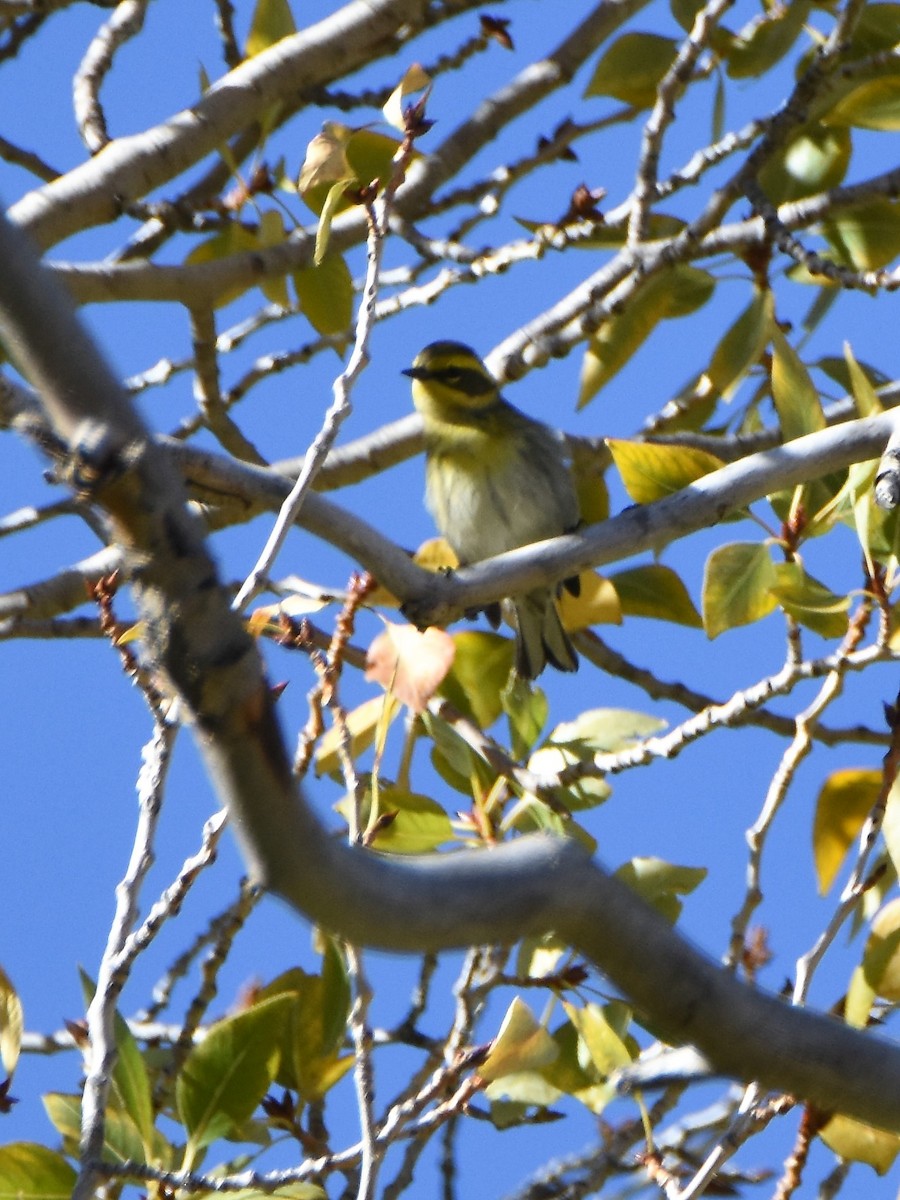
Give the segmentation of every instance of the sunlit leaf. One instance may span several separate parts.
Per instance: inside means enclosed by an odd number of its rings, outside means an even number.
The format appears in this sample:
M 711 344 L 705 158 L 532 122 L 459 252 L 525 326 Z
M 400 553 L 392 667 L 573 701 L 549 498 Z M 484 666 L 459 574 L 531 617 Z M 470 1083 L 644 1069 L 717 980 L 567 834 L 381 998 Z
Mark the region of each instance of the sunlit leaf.
M 511 1073 L 537 1069 L 554 1061 L 558 1054 L 558 1048 L 546 1028 L 537 1021 L 529 1008 L 519 997 L 515 997 L 509 1007 L 487 1057 L 477 1071 L 483 1080 L 491 1081 Z
M 605 1079 L 615 1071 L 627 1066 L 633 1061 L 635 1054 L 609 1021 L 604 1007 L 593 1003 L 580 1007 L 564 1001 L 563 1006 L 587 1051 L 591 1062 L 601 1078 Z
M 774 322 L 774 300 L 770 290 L 756 287 L 751 302 L 721 338 L 714 352 L 707 371 L 707 376 L 714 390 L 727 398 L 731 395 L 751 368 L 758 364 L 769 339 Z
M 296 1091 L 306 1101 L 319 1101 L 352 1067 L 352 1055 L 342 1054 L 341 1050 L 349 1009 L 349 992 L 345 987 L 336 991 L 333 985 L 324 975 L 309 974 L 298 967 L 286 971 L 261 990 L 263 1003 L 282 1003 L 285 1009 L 278 1046 L 278 1066 L 274 1079 L 279 1085 Z
M 354 294 L 353 279 L 345 260 L 340 254 L 332 252 L 324 255 L 319 263 L 293 272 L 292 277 L 301 309 L 317 333 L 327 335 L 349 334 L 353 314 Z
M 42 1145 L 23 1142 L 19 1142 L 0 1147 L 0 1195 L 6 1200 L 69 1200 L 77 1178 L 74 1168 L 58 1153 Z
M 685 316 L 695 311 L 709 299 L 715 287 L 715 279 L 706 272 L 690 266 L 679 266 L 653 277 L 627 301 L 621 311 L 609 316 L 589 343 L 582 364 L 578 406 L 582 407 L 620 371 L 662 320 Z
M 822 224 L 822 232 L 836 252 L 837 260 L 859 270 L 876 270 L 892 262 L 900 253 L 900 205 L 886 198 L 878 197 L 864 203 L 840 210 Z
M 731 543 L 719 547 L 710 553 L 705 566 L 702 596 L 702 606 L 704 626 L 709 637 L 713 638 L 729 629 L 758 621 L 770 613 L 777 604 L 771 590 L 777 579 L 768 546 L 757 543 Z
M 419 63 L 414 63 L 408 68 L 400 82 L 391 94 L 382 111 L 389 124 L 405 133 L 404 100 L 410 95 L 429 87 L 431 83 L 431 78 Z
M 377 815 L 372 813 L 373 795 L 371 789 L 367 791 L 361 814 L 361 821 L 364 827 L 369 827 L 375 817 L 387 817 L 388 821 L 382 825 L 370 843 L 375 849 L 398 854 L 427 853 L 453 840 L 455 835 L 449 816 L 442 806 L 427 796 L 407 791 L 388 783 L 381 783 L 377 789 L 378 805 Z M 349 819 L 352 799 L 346 798 L 334 807 Z
M 839 100 L 823 119 L 829 125 L 847 125 L 882 131 L 900 131 L 900 78 L 895 76 L 863 82 Z
M 0 967 L 0 1062 L 8 1078 L 13 1075 L 18 1061 L 24 1024 L 24 1019 L 22 1003 L 14 986 L 6 973 Z
M 194 247 L 186 257 L 185 262 L 194 265 L 218 261 L 240 253 L 257 250 L 259 246 L 257 233 L 236 221 L 230 221 L 219 232 Z M 249 283 L 237 283 L 219 292 L 215 300 L 215 308 L 223 307 L 235 300 L 253 285 Z
M 444 630 L 434 627 L 421 631 L 410 625 L 399 625 L 385 621 L 385 629 L 372 642 L 367 652 L 365 679 L 370 682 L 377 682 L 415 713 L 421 712 L 435 693 L 453 664 L 456 648 L 453 637 Z
M 558 724 L 551 732 L 548 738 L 549 744 L 573 749 L 583 756 L 598 753 L 613 753 L 660 731 L 666 727 L 666 722 L 657 717 L 635 711 L 611 708 L 599 708 L 585 711 L 572 720 Z
M 658 85 L 674 60 L 679 45 L 674 40 L 652 33 L 631 32 L 624 34 L 609 46 L 596 66 L 585 91 L 585 96 L 611 96 L 625 103 L 641 108 L 651 107 L 655 101 Z
M 277 209 L 269 209 L 261 213 L 258 240 L 261 248 L 268 248 L 284 244 L 286 237 L 282 215 Z M 269 275 L 260 280 L 260 289 L 269 301 L 285 309 L 290 305 L 286 277 L 282 275 Z
M 865 978 L 865 972 L 861 965 L 854 969 L 848 986 L 844 1009 L 844 1018 L 846 1023 L 856 1028 L 865 1029 L 868 1024 L 873 1004 L 876 998 L 876 991 Z
M 849 163 L 852 147 L 850 131 L 846 128 L 812 125 L 801 131 L 784 146 L 776 150 L 760 172 L 760 184 L 772 203 L 781 204 L 821 192 L 836 186 L 843 180 Z
M 502 705 L 508 721 L 513 752 L 516 759 L 523 759 L 531 752 L 546 723 L 549 712 L 549 705 L 545 694 L 542 689 L 514 676 L 501 696 Z
M 592 571 L 581 572 L 579 595 L 574 597 L 569 591 L 564 589 L 559 600 L 559 609 L 563 624 L 566 629 L 573 632 L 599 623 L 612 624 L 621 624 L 622 616 L 620 601 L 615 589 L 609 580 Z
M 395 699 L 387 695 L 379 695 L 368 700 L 346 715 L 346 725 L 350 738 L 350 752 L 354 760 L 373 744 L 379 726 L 384 720 L 391 721 L 400 710 L 400 705 Z M 327 731 L 319 742 L 314 760 L 316 775 L 340 775 L 339 750 L 343 740 L 343 731 L 337 723 Z
M 288 0 L 257 0 L 254 10 L 245 48 L 245 54 L 249 58 L 259 53 L 283 38 L 296 32 L 296 27 Z
M 806 368 L 795 351 L 776 324 L 772 326 L 772 393 L 784 440 L 788 441 L 825 428 L 826 423 L 817 390 Z
M 825 638 L 839 638 L 845 635 L 848 625 L 848 613 L 851 601 L 851 597 L 837 595 L 806 572 L 797 561 L 774 564 L 776 581 L 770 590 L 783 609 L 801 623 Z
M 652 563 L 618 571 L 609 578 L 618 595 L 623 615 L 653 618 L 696 628 L 702 628 L 702 619 L 681 579 L 670 567 L 656 563 Z
M 439 687 L 439 693 L 448 700 L 463 714 L 484 730 L 490 727 L 503 711 L 502 693 L 507 684 L 513 663 L 514 645 L 511 639 L 492 633 L 477 631 L 463 631 L 452 635 L 456 651 L 452 666 Z
M 616 877 L 629 886 L 673 924 L 680 914 L 682 906 L 679 897 L 689 894 L 701 884 L 708 874 L 707 868 L 680 866 L 655 857 L 637 857 L 622 865 L 615 873 Z
M 850 389 L 856 402 L 857 410 L 860 417 L 874 416 L 883 411 L 883 406 L 877 394 L 869 376 L 856 359 L 849 343 L 845 342 L 844 347 L 844 356 L 850 382 Z
M 812 833 L 814 858 L 819 891 L 823 896 L 832 886 L 847 852 L 857 837 L 878 796 L 881 785 L 881 774 L 878 770 L 862 768 L 858 769 L 846 768 L 834 772 L 829 776 L 818 795 Z
M 788 52 L 802 30 L 812 4 L 805 0 L 792 0 L 788 4 L 772 6 L 765 15 L 750 22 L 748 26 L 731 40 L 724 54 L 728 74 L 733 78 L 749 78 L 762 75 L 778 62 Z
M 832 1117 L 820 1132 L 818 1137 L 840 1158 L 869 1165 L 880 1175 L 885 1175 L 890 1169 L 900 1149 L 900 1136 L 884 1131 L 842 1115 Z
M 862 964 L 866 980 L 878 996 L 895 1003 L 900 1000 L 900 898 L 895 898 L 883 906 L 872 920 Z
M 629 495 L 636 503 L 646 504 L 668 496 L 723 466 L 724 462 L 706 451 L 690 447 L 648 442 L 607 439 L 607 444 Z

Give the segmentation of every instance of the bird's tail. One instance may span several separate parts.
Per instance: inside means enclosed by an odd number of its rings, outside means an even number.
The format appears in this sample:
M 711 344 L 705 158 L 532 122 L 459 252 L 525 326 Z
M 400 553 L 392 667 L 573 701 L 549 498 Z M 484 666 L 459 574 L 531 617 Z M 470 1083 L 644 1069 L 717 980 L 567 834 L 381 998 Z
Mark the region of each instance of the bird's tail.
M 571 672 L 578 670 L 578 660 L 568 635 L 562 625 L 555 599 L 551 591 L 542 589 L 514 598 L 513 603 L 517 631 L 515 668 L 518 675 L 525 679 L 536 679 L 548 662 L 560 671 Z

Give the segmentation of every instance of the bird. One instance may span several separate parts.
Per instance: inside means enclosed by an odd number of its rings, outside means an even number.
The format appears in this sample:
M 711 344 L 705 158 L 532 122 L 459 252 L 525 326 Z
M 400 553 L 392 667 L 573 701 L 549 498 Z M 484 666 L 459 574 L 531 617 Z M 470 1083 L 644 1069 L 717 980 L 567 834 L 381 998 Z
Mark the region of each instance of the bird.
M 561 438 L 546 426 L 526 415 L 502 397 L 498 384 L 473 349 L 459 341 L 443 340 L 426 345 L 403 374 L 412 379 L 412 402 L 423 418 L 426 455 L 426 503 L 437 527 L 463 565 L 574 530 L 579 523 L 579 507 L 572 476 L 564 456 Z M 578 659 L 560 619 L 557 603 L 560 587 L 540 588 L 508 598 L 516 630 L 515 671 L 520 678 L 533 681 L 548 663 L 563 672 L 577 671 Z M 578 595 L 578 576 L 563 581 L 565 588 Z M 500 615 L 496 606 L 487 613 L 496 625 Z

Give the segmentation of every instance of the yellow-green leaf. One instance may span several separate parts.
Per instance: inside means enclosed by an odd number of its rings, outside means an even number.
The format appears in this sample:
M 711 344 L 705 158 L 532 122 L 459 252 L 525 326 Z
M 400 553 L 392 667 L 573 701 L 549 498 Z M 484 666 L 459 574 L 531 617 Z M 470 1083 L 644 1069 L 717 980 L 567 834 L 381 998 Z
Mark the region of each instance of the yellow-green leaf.
M 635 1055 L 608 1019 L 604 1007 L 590 1003 L 581 1008 L 564 1001 L 563 1006 L 586 1049 L 591 1063 L 603 1080 L 615 1071 L 631 1064 Z
M 529 1008 L 519 997 L 515 997 L 509 1007 L 487 1057 L 477 1072 L 486 1081 L 496 1080 L 502 1076 L 528 1070 L 536 1070 L 553 1062 L 558 1054 L 558 1047 L 544 1026 L 537 1021 Z
M 578 407 L 582 407 L 617 374 L 650 335 L 661 320 L 685 316 L 695 311 L 709 299 L 715 287 L 715 280 L 706 272 L 690 266 L 680 265 L 653 277 L 629 299 L 621 311 L 609 316 L 589 343 L 582 365 Z
M 849 164 L 852 147 L 849 129 L 818 124 L 807 127 L 773 155 L 760 172 L 760 184 L 772 203 L 781 204 L 824 191 L 839 184 L 843 179 Z
M 512 664 L 514 649 L 511 639 L 493 633 L 478 631 L 463 631 L 452 635 L 457 650 L 452 667 L 439 688 L 439 693 L 482 730 L 488 729 L 503 711 L 502 693 L 508 681 Z
M 823 637 L 836 638 L 845 636 L 848 625 L 848 613 L 851 601 L 850 596 L 839 596 L 808 574 L 798 562 L 787 562 L 775 564 L 776 583 L 772 586 L 772 593 L 783 609 L 801 623 Z
M 747 78 L 761 75 L 782 58 L 789 50 L 802 30 L 811 6 L 808 0 L 791 0 L 789 4 L 773 6 L 765 15 L 750 22 L 747 27 L 731 40 L 724 52 L 728 75 L 733 78 Z
M 678 491 L 724 465 L 723 461 L 708 452 L 695 448 L 654 443 L 607 439 L 607 444 L 630 497 L 637 503 L 650 503 Z
M 379 695 L 365 702 L 346 715 L 346 726 L 350 736 L 350 752 L 354 760 L 373 744 L 380 725 L 384 720 L 391 722 L 401 708 L 400 704 L 388 695 Z M 319 743 L 314 759 L 316 775 L 340 775 L 340 752 L 343 736 L 343 729 L 337 724 L 328 730 Z
M 876 998 L 876 992 L 866 979 L 864 968 L 860 965 L 854 969 L 848 986 L 844 1009 L 844 1016 L 845 1022 L 853 1027 L 863 1029 L 867 1027 L 873 1004 Z
M 566 748 L 581 757 L 589 757 L 597 753 L 614 753 L 666 728 L 666 722 L 651 715 L 635 711 L 610 708 L 599 708 L 585 711 L 572 720 L 557 725 L 547 738 L 549 745 Z
M 665 75 L 675 58 L 679 46 L 674 40 L 652 33 L 633 32 L 624 34 L 611 44 L 598 63 L 586 88 L 585 96 L 610 96 L 640 108 L 650 107 L 654 104 L 659 83 Z
M 856 402 L 857 412 L 860 417 L 865 417 L 877 415 L 883 411 L 883 406 L 867 373 L 860 365 L 854 355 L 849 343 L 844 344 L 844 356 L 850 381 L 850 389 Z
M 69 1200 L 77 1178 L 75 1170 L 60 1154 L 42 1145 L 24 1142 L 19 1142 L 0 1147 L 0 1196 L 13 1200 Z
M 531 685 L 517 676 L 513 676 L 501 695 L 503 709 L 507 716 L 513 753 L 516 759 L 523 759 L 531 752 L 546 723 L 549 711 L 549 706 L 545 693 L 538 687 Z
M 869 1165 L 880 1175 L 885 1175 L 890 1169 L 900 1149 L 900 1136 L 884 1131 L 842 1115 L 838 1115 L 831 1118 L 819 1134 L 822 1141 L 840 1158 Z
M 410 854 L 427 853 L 454 839 L 454 830 L 447 812 L 432 798 L 399 788 L 392 784 L 382 783 L 378 789 L 378 813 L 372 814 L 372 791 L 368 790 L 362 807 L 361 817 L 364 827 L 369 827 L 374 819 L 387 817 L 391 818 L 370 842 L 375 849 L 398 854 Z M 352 800 L 345 798 L 334 807 L 348 818 Z
M 191 264 L 199 264 L 218 261 L 237 254 L 258 249 L 258 233 L 247 228 L 238 222 L 232 221 L 216 234 L 197 245 L 186 257 L 185 262 Z M 223 307 L 235 300 L 253 285 L 249 283 L 237 283 L 218 293 L 214 303 L 216 308 Z
M 333 252 L 325 255 L 317 265 L 297 270 L 292 275 L 301 309 L 317 333 L 325 335 L 337 335 L 348 332 L 352 320 L 354 293 L 352 276 L 343 257 Z
M 704 626 L 709 637 L 714 638 L 726 630 L 759 621 L 774 609 L 776 602 L 771 590 L 776 581 L 774 568 L 768 548 L 762 543 L 731 543 L 713 550 L 706 561 L 702 595 L 702 606 Z
M 892 262 L 900 253 L 900 204 L 883 197 L 879 197 L 840 211 L 822 223 L 822 232 L 834 249 L 839 261 L 859 270 L 876 270 Z
M 178 1077 L 176 1085 L 176 1108 L 188 1134 L 184 1165 L 190 1170 L 202 1150 L 248 1120 L 275 1078 L 280 1056 L 280 1046 L 291 1003 L 291 996 L 277 996 L 259 1002 L 249 1009 L 212 1025 L 205 1039 L 191 1051 Z
M 296 27 L 288 0 L 257 0 L 254 10 L 245 48 L 245 55 L 249 58 L 259 53 L 283 38 L 296 32 Z
M 691 893 L 701 884 L 709 872 L 704 868 L 680 866 L 655 857 L 637 857 L 622 865 L 615 873 L 616 877 L 626 884 L 672 923 L 679 917 L 682 906 L 679 897 Z
M 848 768 L 836 771 L 829 776 L 818 795 L 812 834 L 815 866 L 820 894 L 825 894 L 832 885 L 848 850 L 857 837 L 878 796 L 881 785 L 881 771 L 863 768 L 857 769 Z
M 680 577 L 670 568 L 662 564 L 653 563 L 620 571 L 611 576 L 610 581 L 618 594 L 623 615 L 653 618 L 696 628 L 702 628 L 702 619 Z
M 332 184 L 346 177 L 364 186 L 379 180 L 383 185 L 391 176 L 393 159 L 399 147 L 399 140 L 366 128 L 354 129 L 340 125 L 346 136 L 332 129 L 330 135 L 340 141 L 346 169 L 340 166 L 336 159 L 327 176 L 321 179 L 313 178 L 305 179 L 301 192 L 304 201 L 316 215 L 321 214 Z M 344 198 L 334 211 L 339 212 L 350 206 L 350 201 Z
M 277 209 L 268 209 L 261 213 L 258 241 L 261 248 L 267 248 L 283 244 L 286 238 L 282 214 Z M 260 280 L 260 289 L 270 302 L 284 308 L 290 307 L 286 279 L 284 275 L 268 275 Z
M 881 131 L 900 131 L 900 78 L 893 76 L 863 82 L 839 100 L 823 119 L 827 125 L 854 126 Z
M 817 390 L 806 368 L 795 351 L 777 325 L 773 323 L 772 334 L 773 355 L 771 377 L 773 398 L 778 415 L 784 440 L 788 441 L 825 428 L 826 423 Z
M 340 1053 L 349 1009 L 349 993 L 346 988 L 335 989 L 335 982 L 324 973 L 320 975 L 309 974 L 298 967 L 284 972 L 263 989 L 261 995 L 265 1002 L 270 1003 L 277 999 L 287 1003 L 287 1015 L 282 1027 L 279 1045 L 279 1059 L 275 1080 L 280 1086 L 294 1090 L 306 1101 L 317 1101 L 352 1068 L 353 1056 Z
M 0 967 L 0 1062 L 7 1076 L 11 1077 L 15 1071 L 18 1060 L 24 1024 L 23 1009 L 20 999 L 13 984 L 5 972 Z
M 755 288 L 752 301 L 725 333 L 714 351 L 707 373 L 708 378 L 713 388 L 727 398 L 734 392 L 749 369 L 757 365 L 768 342 L 774 323 L 774 301 L 770 289 Z
M 895 1003 L 900 1000 L 900 898 L 895 898 L 883 906 L 873 919 L 863 958 L 862 966 L 866 981 L 877 995 Z
M 559 600 L 559 609 L 564 628 L 572 632 L 601 623 L 610 624 L 621 624 L 622 614 L 618 595 L 611 582 L 592 570 L 580 573 L 579 595 L 575 596 L 564 589 Z

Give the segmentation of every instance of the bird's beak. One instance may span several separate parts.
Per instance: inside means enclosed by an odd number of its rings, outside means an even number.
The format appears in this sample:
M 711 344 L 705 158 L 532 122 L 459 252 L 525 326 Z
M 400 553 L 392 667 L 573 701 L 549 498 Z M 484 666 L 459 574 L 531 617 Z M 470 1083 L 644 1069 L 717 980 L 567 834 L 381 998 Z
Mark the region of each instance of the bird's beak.
M 430 377 L 430 373 L 426 368 L 416 367 L 410 367 L 412 368 L 405 369 L 401 372 L 403 375 L 416 380 L 426 379 Z

